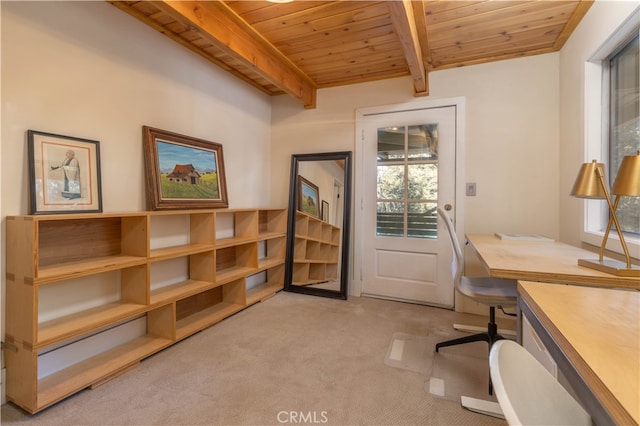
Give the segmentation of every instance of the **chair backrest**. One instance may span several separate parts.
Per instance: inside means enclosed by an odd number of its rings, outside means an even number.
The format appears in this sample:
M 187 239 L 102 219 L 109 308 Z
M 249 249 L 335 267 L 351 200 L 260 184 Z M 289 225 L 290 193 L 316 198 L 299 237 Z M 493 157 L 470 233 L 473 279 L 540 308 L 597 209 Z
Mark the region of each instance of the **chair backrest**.
M 489 361 L 491 378 L 496 396 L 507 422 L 512 425 L 591 425 L 591 417 L 553 376 L 523 347 L 512 341 L 503 339 L 496 342 L 491 346 Z
M 463 270 L 463 253 L 457 238 L 454 224 L 450 216 L 442 209 L 438 208 L 437 210 L 445 225 L 453 251 L 452 266 L 452 272 L 454 276 L 454 282 L 457 287 L 459 285 Z

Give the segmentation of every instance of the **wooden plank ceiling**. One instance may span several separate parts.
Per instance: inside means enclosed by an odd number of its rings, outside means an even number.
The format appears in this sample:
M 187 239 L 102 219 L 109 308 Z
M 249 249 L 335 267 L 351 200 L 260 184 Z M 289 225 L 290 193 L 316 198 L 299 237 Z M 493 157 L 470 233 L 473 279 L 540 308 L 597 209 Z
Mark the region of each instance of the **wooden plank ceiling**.
M 296 0 L 286 3 L 273 3 L 266 1 L 108 1 L 114 5 L 269 95 L 289 94 L 307 108 L 316 108 L 316 89 L 411 75 L 416 95 L 428 95 L 428 75 L 430 71 L 551 52 L 559 50 L 592 4 L 591 0 L 567 1 L 554 0 L 520 1 L 506 0 L 486 1 L 308 1 Z

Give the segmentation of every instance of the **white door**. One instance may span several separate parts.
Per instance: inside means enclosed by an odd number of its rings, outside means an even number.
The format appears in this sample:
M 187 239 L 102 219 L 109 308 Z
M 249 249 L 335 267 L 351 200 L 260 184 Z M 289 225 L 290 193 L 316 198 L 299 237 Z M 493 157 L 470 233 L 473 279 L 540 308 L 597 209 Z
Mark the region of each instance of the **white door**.
M 446 208 L 455 219 L 456 181 L 456 148 L 457 142 L 456 105 L 447 105 L 431 108 L 362 115 L 361 119 L 362 155 L 361 210 L 355 219 L 362 228 L 361 294 L 452 307 L 454 302 L 454 293 L 451 260 L 452 251 L 445 228 L 438 220 L 436 207 Z

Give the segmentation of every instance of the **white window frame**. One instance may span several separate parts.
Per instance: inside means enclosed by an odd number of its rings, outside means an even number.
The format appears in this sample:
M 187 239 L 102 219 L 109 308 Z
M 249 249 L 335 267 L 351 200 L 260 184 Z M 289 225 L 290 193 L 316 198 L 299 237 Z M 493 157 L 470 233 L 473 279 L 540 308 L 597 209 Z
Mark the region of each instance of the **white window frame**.
M 638 23 L 640 19 L 640 8 L 636 10 L 596 52 L 585 64 L 585 155 L 584 162 L 590 162 L 595 159 L 606 164 L 604 173 L 609 174 L 608 162 L 608 129 L 603 124 L 603 117 L 608 117 L 609 101 L 609 79 L 602 62 L 635 34 L 639 32 Z M 608 206 L 604 200 L 585 200 L 584 213 L 584 228 L 581 235 L 583 242 L 597 246 L 601 246 L 604 233 L 603 226 L 608 219 Z M 640 258 L 640 238 L 625 234 L 625 240 L 631 256 L 635 258 Z M 616 232 L 610 232 L 607 243 L 606 249 L 616 253 L 623 254 L 623 250 Z

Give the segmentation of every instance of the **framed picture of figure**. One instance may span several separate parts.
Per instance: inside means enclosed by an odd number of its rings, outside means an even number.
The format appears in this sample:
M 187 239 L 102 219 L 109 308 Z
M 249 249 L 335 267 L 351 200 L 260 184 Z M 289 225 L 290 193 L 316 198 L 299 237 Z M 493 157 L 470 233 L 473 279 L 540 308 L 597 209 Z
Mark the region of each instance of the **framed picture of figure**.
M 321 213 L 322 215 L 322 219 L 324 222 L 328 222 L 329 220 L 329 215 L 330 211 L 329 208 L 329 204 L 327 201 L 323 200 L 322 201 L 322 209 Z
M 30 182 L 30 214 L 77 213 L 102 212 L 100 158 L 99 141 L 49 133 L 32 130 L 28 130 L 27 135 Z

